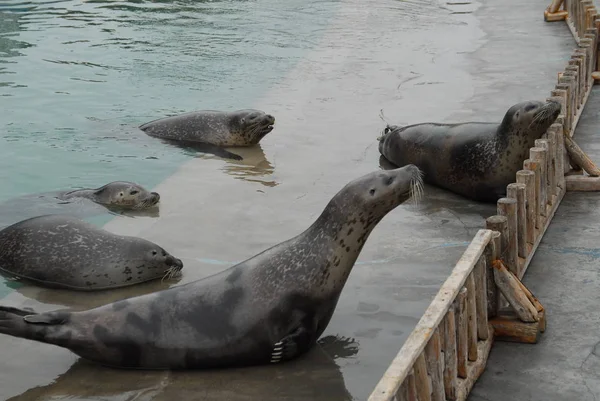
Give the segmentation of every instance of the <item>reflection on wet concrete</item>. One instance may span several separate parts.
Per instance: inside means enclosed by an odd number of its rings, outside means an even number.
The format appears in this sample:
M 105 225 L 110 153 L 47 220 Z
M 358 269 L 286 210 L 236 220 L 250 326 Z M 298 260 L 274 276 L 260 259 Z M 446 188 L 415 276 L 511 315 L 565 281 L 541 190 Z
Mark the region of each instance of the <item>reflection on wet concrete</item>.
M 314 349 L 301 358 L 284 364 L 237 369 L 202 371 L 137 371 L 107 368 L 79 359 L 65 373 L 60 375 L 50 384 L 30 389 L 19 395 L 9 398 L 10 401 L 46 401 L 71 400 L 75 399 L 124 401 L 129 400 L 156 400 L 167 401 L 180 400 L 225 401 L 229 400 L 294 401 L 328 401 L 332 400 L 347 401 L 353 400 L 345 385 L 344 378 L 335 360 L 353 358 L 358 351 L 357 343 L 351 339 L 328 336 L 322 338 Z

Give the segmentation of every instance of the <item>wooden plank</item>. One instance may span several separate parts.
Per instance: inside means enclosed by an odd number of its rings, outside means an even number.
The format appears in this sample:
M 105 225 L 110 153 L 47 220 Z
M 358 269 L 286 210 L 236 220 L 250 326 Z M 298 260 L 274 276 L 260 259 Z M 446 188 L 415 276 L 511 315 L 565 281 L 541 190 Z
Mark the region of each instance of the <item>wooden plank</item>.
M 538 342 L 540 334 L 540 326 L 539 322 L 527 323 L 521 322 L 516 315 L 498 315 L 498 316 L 490 320 L 494 330 L 496 340 L 534 344 Z
M 536 322 L 538 319 L 538 314 L 536 308 L 529 300 L 518 284 L 517 285 L 518 278 L 512 275 L 510 271 L 504 266 L 501 260 L 497 260 L 493 262 L 494 268 L 495 282 L 501 292 L 519 317 L 524 322 Z
M 467 293 L 467 321 L 468 326 L 467 330 L 468 336 L 468 361 L 475 361 L 477 358 L 477 324 L 476 301 L 476 296 L 474 276 L 473 273 L 468 276 L 466 283 Z
M 444 386 L 446 399 L 449 401 L 456 401 L 457 370 L 457 337 L 455 309 L 453 304 L 449 309 L 444 320 Z
M 427 371 L 431 380 L 432 393 L 431 397 L 432 401 L 444 401 L 445 399 L 444 379 L 443 368 L 443 362 L 441 348 L 440 329 L 436 328 L 425 348 L 425 356 L 427 368 Z
M 477 336 L 478 340 L 485 340 L 489 337 L 488 328 L 487 299 L 487 290 L 486 275 L 487 267 L 485 255 L 478 262 L 473 271 L 476 303 L 476 314 Z
M 431 337 L 434 328 L 438 327 L 456 297 L 491 239 L 492 232 L 488 230 L 479 230 L 448 277 L 406 341 L 388 368 L 371 395 L 368 401 L 380 401 L 389 400 L 397 391 L 427 343 Z
M 456 308 L 457 312 L 457 373 L 458 377 L 463 378 L 467 378 L 468 340 L 468 327 L 467 304 L 467 289 L 463 288 L 459 293 L 456 300 L 457 304 Z

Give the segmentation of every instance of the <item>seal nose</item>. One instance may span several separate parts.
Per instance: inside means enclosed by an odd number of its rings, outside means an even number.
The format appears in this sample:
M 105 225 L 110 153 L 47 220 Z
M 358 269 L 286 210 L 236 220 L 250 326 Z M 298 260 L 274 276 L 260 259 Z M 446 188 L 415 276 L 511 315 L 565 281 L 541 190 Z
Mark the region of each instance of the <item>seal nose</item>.
M 165 263 L 169 266 L 174 266 L 179 268 L 179 269 L 183 268 L 183 263 L 180 259 L 176 258 L 171 255 L 168 255 L 166 258 Z
M 267 118 L 270 122 L 272 125 L 275 121 L 275 120 L 274 116 L 273 116 L 269 114 L 267 114 L 266 118 L 267 116 Z
M 160 197 L 159 193 L 155 192 L 152 192 L 150 193 L 157 203 L 160 199 Z

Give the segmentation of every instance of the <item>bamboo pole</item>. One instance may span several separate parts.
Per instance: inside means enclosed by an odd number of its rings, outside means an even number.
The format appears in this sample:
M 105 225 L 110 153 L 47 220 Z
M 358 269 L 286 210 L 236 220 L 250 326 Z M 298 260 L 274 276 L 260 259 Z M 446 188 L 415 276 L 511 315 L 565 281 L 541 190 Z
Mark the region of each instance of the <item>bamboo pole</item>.
M 506 258 L 503 258 L 511 271 L 517 274 L 519 269 L 518 252 L 517 217 L 517 200 L 509 198 L 502 198 L 497 201 L 497 209 L 498 215 L 506 216 L 507 220 L 508 236 L 508 245 L 506 254 Z
M 525 223 L 526 235 L 526 239 L 527 243 L 532 244 L 535 242 L 535 224 L 536 220 L 535 195 L 535 175 L 532 171 L 526 170 L 521 170 L 516 173 L 516 178 L 517 184 L 521 184 L 525 186 L 526 225 Z M 527 244 L 524 244 L 527 251 Z M 519 245 L 521 242 L 519 238 Z
M 468 361 L 477 361 L 477 323 L 476 302 L 475 283 L 473 273 L 468 276 L 466 283 L 467 293 L 467 311 L 468 331 L 467 329 L 468 337 Z
M 507 186 L 507 196 L 512 199 L 516 199 L 517 231 L 517 244 L 518 256 L 522 258 L 526 258 L 528 253 L 527 244 L 527 223 L 526 196 L 526 184 L 512 183 Z M 516 267 L 520 267 L 518 263 Z
M 446 399 L 449 401 L 456 401 L 457 370 L 457 337 L 455 309 L 454 305 L 450 307 L 444 320 L 444 386 Z

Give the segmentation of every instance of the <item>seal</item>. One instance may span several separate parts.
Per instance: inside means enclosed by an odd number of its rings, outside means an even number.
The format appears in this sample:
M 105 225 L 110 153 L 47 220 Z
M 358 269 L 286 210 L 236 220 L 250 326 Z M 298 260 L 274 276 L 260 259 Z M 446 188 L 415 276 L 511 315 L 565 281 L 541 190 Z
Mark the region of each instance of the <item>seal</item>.
M 297 357 L 311 349 L 328 325 L 346 281 L 371 231 L 386 214 L 410 198 L 417 199 L 422 193 L 421 173 L 417 167 L 411 165 L 394 170 L 373 172 L 350 182 L 332 198 L 316 221 L 302 233 L 226 270 L 206 278 L 162 291 L 122 300 L 84 311 L 57 311 L 41 313 L 4 306 L 0 308 L 0 333 L 56 345 L 70 350 L 81 357 L 107 366 L 144 369 L 193 369 L 244 366 L 284 362 Z
M 522 162 L 528 158 L 529 150 L 557 118 L 561 109 L 560 103 L 554 102 L 525 101 L 514 105 L 508 109 L 501 123 L 470 122 L 455 124 L 423 123 L 401 127 L 388 125 L 379 139 L 379 152 L 389 161 L 398 167 L 413 163 L 424 172 L 424 181 L 476 201 L 485 202 L 495 202 L 500 198 L 506 196 L 506 187 L 515 180 L 515 173 L 522 169 Z
M 256 145 L 265 136 L 273 130 L 274 117 L 262 111 L 253 109 L 245 109 L 231 112 L 208 110 L 201 110 L 159 119 L 144 124 L 138 127 L 148 135 L 153 137 L 175 141 L 190 142 L 197 142 L 222 147 L 244 147 Z
M 149 208 L 157 205 L 160 199 L 160 195 L 156 192 L 150 192 L 136 183 L 123 181 L 113 181 L 99 188 L 93 189 L 85 188 L 66 192 L 58 195 L 57 197 L 62 200 L 69 200 L 77 198 L 85 198 L 104 206 L 111 208 L 129 209 L 138 210 Z
M 38 216 L 52 214 L 62 214 L 80 218 L 90 217 L 109 212 L 113 214 L 125 214 L 129 216 L 140 215 L 152 217 L 158 216 L 158 204 L 161 196 L 155 192 L 150 192 L 140 185 L 132 182 L 116 181 L 94 189 L 86 188 L 74 190 L 62 190 L 30 194 L 6 200 L 0 204 L 0 228 L 4 228 L 10 225 L 26 219 Z
M 118 288 L 164 277 L 172 277 L 180 273 L 183 263 L 156 244 L 141 238 L 116 235 L 77 218 L 61 215 L 46 215 L 28 219 L 12 225 L 0 231 L 0 272 L 23 279 L 29 280 L 46 287 L 86 291 Z

